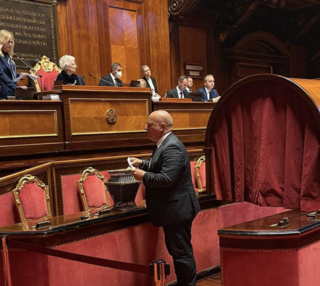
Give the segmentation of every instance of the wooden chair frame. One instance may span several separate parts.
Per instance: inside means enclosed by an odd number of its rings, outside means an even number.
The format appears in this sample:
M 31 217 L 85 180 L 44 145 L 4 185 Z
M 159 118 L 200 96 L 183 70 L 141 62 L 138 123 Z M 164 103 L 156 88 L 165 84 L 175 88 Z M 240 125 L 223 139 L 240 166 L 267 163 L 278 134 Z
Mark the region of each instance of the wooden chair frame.
M 49 187 L 46 185 L 38 178 L 29 174 L 27 174 L 20 179 L 15 189 L 12 191 L 15 199 L 15 203 L 17 207 L 21 221 L 21 222 L 25 222 L 29 220 L 31 220 L 25 218 L 23 209 L 21 204 L 20 197 L 19 198 L 20 193 L 25 186 L 25 184 L 34 183 L 35 183 L 44 190 L 45 194 L 47 210 L 48 214 L 40 219 L 40 221 L 47 220 L 52 217 L 51 204 L 50 200 Z
M 93 209 L 97 210 L 98 211 L 110 206 L 109 195 L 108 191 L 105 185 L 104 186 L 107 205 L 104 205 L 98 208 L 89 207 L 88 204 L 84 190 L 83 185 L 86 180 L 87 180 L 88 176 L 95 175 L 101 180 L 102 180 L 104 184 L 107 182 L 107 179 L 97 170 L 91 167 L 89 167 L 83 171 L 81 177 L 78 182 L 79 190 L 80 195 L 84 209 L 84 211 L 88 212 L 89 211 Z
M 200 174 L 200 168 L 203 162 L 205 162 L 205 156 L 201 156 L 197 161 L 197 163 L 195 167 L 196 177 L 199 191 L 198 192 L 200 193 L 206 191 L 203 187 Z

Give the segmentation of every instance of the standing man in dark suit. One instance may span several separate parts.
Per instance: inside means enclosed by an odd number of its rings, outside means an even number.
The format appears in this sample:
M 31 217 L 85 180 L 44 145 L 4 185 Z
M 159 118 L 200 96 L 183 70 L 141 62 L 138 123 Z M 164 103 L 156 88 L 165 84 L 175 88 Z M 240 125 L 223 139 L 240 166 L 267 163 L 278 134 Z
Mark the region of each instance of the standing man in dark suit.
M 146 65 L 142 65 L 144 66 L 141 66 L 141 71 L 144 76 L 143 77 L 143 78 L 146 82 L 147 87 L 149 87 L 154 95 L 154 94 L 158 94 L 158 92 L 155 78 L 153 77 L 151 77 L 151 72 L 150 68 Z
M 121 78 L 122 74 L 122 65 L 116 62 L 111 64 L 111 73 L 108 75 L 100 79 L 99 86 L 123 86 L 123 82 L 118 78 Z
M 197 90 L 197 92 L 202 92 L 202 101 L 204 102 L 208 102 L 206 101 L 211 100 L 214 102 L 219 102 L 217 101 L 221 98 L 220 97 L 218 93 L 214 88 L 215 82 L 213 75 L 209 74 L 205 76 L 204 81 L 204 87 Z
M 150 114 L 145 128 L 147 132 L 149 139 L 157 144 L 157 146 L 149 162 L 135 158 L 131 158 L 131 164 L 137 168 L 132 171 L 136 180 L 143 181 L 146 188 L 146 201 L 149 218 L 152 224 L 162 227 L 164 231 L 166 247 L 173 258 L 176 276 L 179 286 L 196 286 L 196 268 L 191 241 L 191 229 L 193 220 L 200 209 L 199 203 L 195 193 L 191 178 L 190 162 L 189 157 L 184 145 L 172 132 L 173 119 L 168 112 L 160 110 Z
M 188 79 L 185 75 L 181 75 L 178 80 L 178 84 L 175 88 L 168 91 L 166 97 L 169 98 L 187 98 L 189 97 L 188 92 L 186 89 L 188 81 Z

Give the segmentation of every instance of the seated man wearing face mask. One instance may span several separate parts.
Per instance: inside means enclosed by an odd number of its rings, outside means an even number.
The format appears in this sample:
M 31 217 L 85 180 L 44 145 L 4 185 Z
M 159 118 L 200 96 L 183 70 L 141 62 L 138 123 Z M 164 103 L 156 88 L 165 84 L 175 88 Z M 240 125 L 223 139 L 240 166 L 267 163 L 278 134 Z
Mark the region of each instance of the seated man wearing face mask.
M 111 64 L 111 73 L 108 75 L 100 79 L 99 86 L 123 86 L 123 82 L 119 79 L 122 75 L 122 65 L 116 62 Z

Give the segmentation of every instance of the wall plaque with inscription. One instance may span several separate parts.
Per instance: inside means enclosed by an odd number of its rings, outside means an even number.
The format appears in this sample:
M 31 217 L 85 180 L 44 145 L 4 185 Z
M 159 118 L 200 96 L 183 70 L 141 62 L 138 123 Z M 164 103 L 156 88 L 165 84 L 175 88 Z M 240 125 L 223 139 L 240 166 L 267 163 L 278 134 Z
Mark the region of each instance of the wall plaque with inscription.
M 43 55 L 45 55 L 50 58 L 52 62 L 57 62 L 56 27 L 56 8 L 57 0 L 0 0 L 0 30 L 4 29 L 10 31 L 14 34 L 15 42 L 15 46 L 14 50 L 16 55 L 23 58 L 33 66 Z M 18 69 L 29 69 L 21 62 L 15 61 Z
M 185 71 L 185 75 L 187 76 L 191 76 L 196 78 L 200 78 L 204 77 L 204 65 L 199 63 L 191 63 L 185 62 L 184 65 Z

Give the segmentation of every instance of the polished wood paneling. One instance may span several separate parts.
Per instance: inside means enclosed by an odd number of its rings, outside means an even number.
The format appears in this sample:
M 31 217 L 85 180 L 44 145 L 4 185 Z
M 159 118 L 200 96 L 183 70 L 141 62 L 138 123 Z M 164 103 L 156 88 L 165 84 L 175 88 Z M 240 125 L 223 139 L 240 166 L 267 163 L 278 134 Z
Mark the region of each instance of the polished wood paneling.
M 117 132 L 144 132 L 144 128 L 148 117 L 148 101 L 145 99 L 128 100 L 112 99 L 70 99 L 69 103 L 70 107 L 71 127 L 71 131 L 72 135 L 97 134 L 103 134 Z M 117 120 L 115 124 L 109 124 L 106 119 L 107 110 L 113 109 L 117 115 Z
M 114 0 L 69 0 L 67 1 L 58 1 L 58 37 L 59 57 L 65 54 L 70 54 L 76 57 L 78 67 L 77 74 L 85 76 L 87 85 L 98 85 L 99 80 L 88 75 L 92 74 L 100 78 L 110 73 L 111 62 L 119 61 L 123 67 L 123 82 L 129 82 L 133 79 L 141 78 L 140 66 L 147 63 L 152 70 L 152 74 L 156 79 L 159 93 L 164 95 L 167 90 L 171 88 L 170 65 L 169 36 L 167 1 L 149 0 L 118 1 Z
M 183 26 L 179 26 L 179 30 L 180 64 L 180 75 L 185 74 L 184 67 L 184 62 L 203 64 L 205 69 L 204 71 L 204 75 L 208 74 L 207 73 L 207 47 L 206 30 L 204 29 Z M 195 91 L 203 86 L 203 77 L 199 78 L 193 77 L 194 82 L 193 89 Z M 193 42 L 195 44 L 189 44 Z M 177 79 L 174 80 L 177 82 Z
M 74 56 L 78 67 L 76 73 L 85 77 L 87 84 L 96 84 L 96 80 L 90 77 L 89 74 L 100 75 L 99 43 L 97 14 L 97 0 L 69 0 L 67 1 L 59 1 L 57 6 L 58 12 L 58 36 L 59 58 L 64 55 L 67 54 Z
M 168 90 L 176 86 L 178 82 L 178 79 L 181 74 L 180 59 L 179 39 L 179 27 L 175 27 L 171 33 L 170 34 L 170 47 L 171 67 L 171 87 L 166 90 Z
M 154 110 L 164 110 L 168 111 L 173 118 L 173 129 L 175 133 L 183 143 L 192 142 L 202 142 L 204 138 L 208 121 L 210 117 L 212 111 L 216 103 L 202 102 L 181 102 L 181 99 L 180 102 L 154 102 L 153 105 Z
M 19 111 L 15 110 L 0 110 L 0 122 L 2 123 L 0 126 L 0 139 L 7 138 L 35 137 L 48 136 L 58 136 L 58 127 L 57 110 L 45 110 L 41 111 L 31 110 L 23 110 Z M 25 124 L 21 124 L 22 121 Z
M 64 149 L 64 131 L 62 109 L 62 101 L 45 101 L 32 100 L 28 101 L 2 101 L 0 105 L 0 134 L 0 156 L 30 154 L 62 150 Z
M 112 62 L 118 62 L 122 64 L 123 71 L 123 75 L 121 79 L 124 82 L 130 82 L 131 79 L 138 79 L 140 76 L 139 67 L 140 69 L 140 62 L 138 40 L 139 35 L 137 19 L 137 13 L 132 11 L 116 8 L 109 7 L 110 32 L 111 52 Z
M 174 130 L 189 129 L 201 129 L 205 130 L 210 116 L 211 115 L 212 109 L 208 108 L 210 109 L 191 109 L 193 110 L 186 109 L 182 110 L 176 109 L 170 109 L 170 115 L 172 116 L 174 123 Z
M 124 146 L 141 146 L 151 144 L 144 130 L 146 119 L 151 111 L 151 102 L 150 89 L 146 88 L 106 87 L 102 87 L 63 86 L 62 88 L 65 120 L 66 140 L 67 142 L 66 149 L 93 149 L 98 148 L 103 149 Z M 109 108 L 113 108 L 120 115 L 119 122 L 112 127 L 107 125 L 105 117 Z M 136 128 L 131 131 L 130 128 Z M 108 139 L 108 144 L 105 143 Z
M 220 274 L 218 275 L 212 276 L 208 278 L 204 279 L 200 281 L 197 281 L 197 286 L 220 286 L 222 285 L 221 280 L 221 276 Z M 245 284 L 244 286 L 246 286 Z
M 142 8 L 142 4 L 137 1 L 128 1 L 124 2 L 112 0 L 102 0 L 97 2 L 98 10 L 99 33 L 100 53 L 101 77 L 110 73 L 110 67 L 112 62 L 119 62 L 123 68 L 123 75 L 121 79 L 124 83 L 129 83 L 132 79 L 136 79 L 140 78 L 140 66 L 145 60 L 145 45 L 143 15 Z
M 172 88 L 170 72 L 170 51 L 169 36 L 168 5 L 167 1 L 151 0 L 145 0 L 143 7 L 144 24 L 146 31 L 145 35 L 146 41 L 145 54 L 146 52 L 146 61 L 141 63 L 149 65 L 152 71 L 152 76 L 156 78 L 159 92 L 163 97 L 166 91 Z

